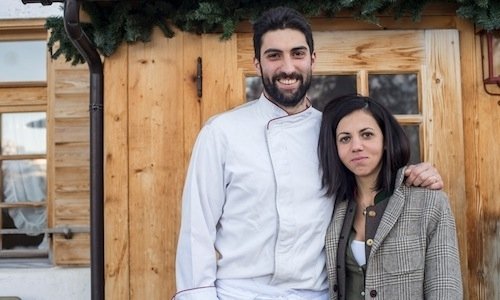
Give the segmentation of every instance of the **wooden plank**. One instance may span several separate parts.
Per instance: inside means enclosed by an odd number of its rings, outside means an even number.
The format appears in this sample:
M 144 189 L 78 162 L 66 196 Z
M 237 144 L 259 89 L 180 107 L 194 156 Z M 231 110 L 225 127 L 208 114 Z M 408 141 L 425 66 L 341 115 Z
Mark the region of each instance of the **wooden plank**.
M 461 43 L 462 65 L 469 67 L 462 69 L 464 98 L 463 107 L 464 114 L 466 186 L 467 197 L 468 201 L 467 210 L 468 255 L 469 261 L 469 299 L 496 299 L 500 297 L 500 274 L 496 262 L 500 261 L 500 238 L 498 234 L 500 215 L 500 206 L 497 200 L 500 193 L 500 185 L 498 178 L 500 163 L 498 156 L 500 149 L 497 141 L 500 139 L 499 128 L 500 103 L 497 96 L 488 95 L 483 89 L 480 44 L 473 25 L 457 17 L 457 22 L 461 35 Z
M 468 68 L 461 68 L 463 102 L 462 106 L 463 110 L 465 166 L 465 183 L 467 203 L 466 211 L 467 215 L 467 220 L 466 224 L 468 245 L 467 247 L 468 261 L 467 277 L 468 281 L 467 287 L 468 295 L 463 299 L 492 299 L 496 297 L 485 297 L 487 288 L 494 289 L 494 286 L 487 286 L 484 265 L 486 259 L 483 252 L 483 246 L 484 236 L 482 228 L 482 216 L 484 209 L 484 205 L 481 194 L 484 187 L 480 182 L 481 171 L 479 165 L 481 155 L 479 145 L 479 118 L 488 118 L 488 116 L 479 116 L 479 105 L 488 99 L 487 95 L 481 92 L 481 58 L 478 40 L 475 34 L 473 25 L 457 17 L 458 28 L 460 32 L 461 65 Z
M 54 188 L 56 192 L 74 192 L 76 193 L 90 190 L 89 189 L 90 166 L 86 166 L 78 167 L 55 167 L 55 171 L 57 175 L 54 181 Z M 55 201 L 57 202 L 57 198 Z
M 55 91 L 56 96 L 64 95 L 69 94 L 89 94 L 89 89 L 90 85 L 89 80 L 82 80 L 89 77 L 89 70 L 80 68 L 73 67 L 75 68 L 71 68 L 55 69 L 55 75 L 57 79 L 55 83 Z
M 408 72 L 418 70 L 425 57 L 425 52 L 422 46 L 424 36 L 422 31 L 402 30 L 400 31 L 344 31 L 314 32 L 315 44 L 315 49 L 317 56 L 314 74 L 318 75 L 355 73 L 361 69 L 369 71 L 383 72 L 385 70 L 389 71 Z M 253 70 L 253 58 L 254 54 L 251 34 L 238 34 L 238 67 L 248 70 Z
M 204 76 L 203 83 L 203 99 L 201 104 L 202 124 L 210 117 L 218 113 L 225 111 L 238 105 L 245 102 L 243 90 L 244 84 L 241 76 L 242 72 L 238 69 L 252 70 L 256 69 L 253 64 L 246 64 L 240 68 L 240 64 L 236 61 L 240 59 L 240 51 L 239 47 L 240 39 L 239 35 L 229 40 L 222 41 L 219 35 L 213 34 L 202 35 L 202 48 L 204 60 L 203 63 Z M 253 52 L 250 61 L 253 62 Z
M 319 16 L 309 18 L 313 31 L 366 30 L 382 30 L 422 29 L 451 29 L 456 28 L 456 24 L 457 20 L 456 15 L 457 5 L 454 3 L 447 3 L 442 2 L 438 3 L 430 3 L 426 5 L 419 19 L 415 22 L 411 17 L 405 16 L 397 19 L 392 15 L 377 14 L 378 22 L 372 22 L 365 20 L 357 20 L 353 17 L 352 12 L 348 10 L 344 10 L 337 12 L 333 18 L 327 18 Z M 236 33 L 252 33 L 252 24 L 247 19 L 237 24 Z
M 87 64 L 73 66 L 62 58 L 55 60 L 48 60 L 49 70 L 48 83 L 49 87 L 50 117 L 48 121 L 50 132 L 49 148 L 50 152 L 49 157 L 51 164 L 49 173 L 50 177 L 48 188 L 51 200 L 49 204 L 50 226 L 75 225 L 84 225 L 89 226 L 89 211 L 90 201 L 89 182 L 90 178 L 89 155 L 89 116 L 88 112 L 89 94 L 89 76 Z M 56 235 L 53 243 L 54 263 L 65 265 L 88 265 L 90 256 L 89 239 L 90 235 L 82 232 L 76 239 L 68 240 Z M 87 114 L 83 113 L 86 108 Z
M 61 235 L 54 235 L 53 242 L 53 251 L 54 263 L 57 265 L 80 265 L 85 266 L 89 265 L 90 261 L 90 238 L 89 234 L 80 233 L 82 234 L 76 234 L 70 239 L 66 239 Z
M 135 44 L 129 48 L 129 154 L 132 159 L 129 164 L 129 198 L 130 228 L 130 299 L 170 299 L 174 290 L 173 281 L 167 279 L 172 277 L 176 242 L 171 239 L 177 235 L 178 223 L 168 219 L 171 214 L 177 212 L 176 208 L 171 213 L 171 207 L 176 207 L 180 198 L 184 176 L 184 160 L 183 139 L 183 74 L 182 68 L 183 56 L 183 33 L 177 32 L 176 37 L 169 39 L 165 37 L 156 29 L 152 41 L 145 44 Z
M 188 34 L 184 34 L 184 42 L 185 46 L 184 53 L 183 71 L 184 75 L 184 80 L 187 84 L 184 85 L 184 97 L 183 101 L 184 107 L 184 127 L 184 172 L 186 171 L 189 161 L 194 143 L 201 127 L 201 113 L 200 104 L 204 97 L 198 97 L 196 86 L 197 62 L 197 58 L 201 56 L 202 51 L 201 42 L 201 37 L 198 35 Z M 180 215 L 180 205 L 179 207 L 178 216 Z M 205 77 L 208 75 L 204 74 L 201 76 Z M 207 83 L 204 81 L 203 85 Z
M 47 104 L 47 87 L 11 87 L 9 88 L 0 88 L 0 106 L 22 106 L 43 105 Z
M 73 192 L 69 193 L 62 193 L 61 192 L 57 193 L 57 197 L 54 204 L 55 208 L 54 213 L 55 220 L 54 225 L 55 227 L 59 226 L 68 225 L 84 225 L 89 226 L 90 208 L 89 197 L 89 193 L 83 192 L 77 193 Z
M 55 119 L 54 132 L 54 143 L 58 144 L 75 143 L 89 142 L 89 130 L 90 122 L 89 118 L 67 118 L 63 119 Z
M 18 40 L 43 40 L 47 39 L 47 31 L 44 25 L 46 21 L 45 19 L 35 18 L 37 19 L 0 19 L 0 41 Z
M 81 143 L 61 143 L 55 148 L 54 153 L 54 157 L 53 162 L 54 166 L 59 167 L 88 167 L 90 159 L 90 148 L 87 142 Z
M 106 172 L 104 173 L 105 193 L 104 201 L 105 223 L 105 299 L 129 300 L 129 290 L 130 286 L 129 267 L 130 261 L 129 246 L 130 237 L 129 226 L 135 226 L 129 223 L 129 197 L 128 166 L 129 162 L 128 139 L 128 108 L 129 104 L 128 89 L 128 45 L 124 44 L 118 48 L 113 56 L 105 59 L 104 64 L 104 125 L 105 160 Z
M 467 272 L 468 268 L 467 249 L 467 216 L 463 208 L 467 206 L 465 195 L 464 141 L 463 130 L 460 59 L 458 30 L 430 30 L 425 32 L 426 45 L 428 62 L 426 67 L 426 71 L 424 91 L 423 110 L 426 141 L 428 150 L 425 160 L 435 164 L 443 179 L 445 186 L 456 221 L 464 288 L 467 289 Z
M 89 118 L 89 94 L 87 90 L 86 92 L 82 93 L 65 93 L 67 94 L 55 93 L 54 97 L 58 104 L 54 109 L 54 117 L 59 119 L 70 118 Z

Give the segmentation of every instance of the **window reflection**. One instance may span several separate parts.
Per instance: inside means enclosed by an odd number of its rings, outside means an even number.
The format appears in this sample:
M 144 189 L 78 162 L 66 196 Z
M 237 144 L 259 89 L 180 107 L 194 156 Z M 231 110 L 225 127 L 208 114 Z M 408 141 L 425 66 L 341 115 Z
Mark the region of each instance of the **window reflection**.
M 5 82 L 19 82 L 46 81 L 46 60 L 47 56 L 46 41 L 0 41 L 0 71 L 0 83 Z
M 320 110 L 323 110 L 324 106 L 332 99 L 338 96 L 347 94 L 356 93 L 356 75 L 314 75 L 312 79 L 310 88 L 307 94 L 311 100 L 314 107 Z M 258 98 L 262 92 L 263 88 L 261 78 L 256 76 L 251 77 L 246 77 L 246 100 L 250 101 Z
M 372 98 L 376 99 L 382 103 L 394 114 L 419 114 L 418 99 L 418 89 L 417 74 L 370 74 L 368 78 L 369 80 L 369 93 Z
M 403 129 L 408 137 L 410 144 L 411 153 L 410 160 L 409 164 L 413 164 L 421 162 L 420 143 L 419 125 L 403 125 Z
M 3 155 L 24 154 L 46 154 L 46 112 L 29 112 L 27 113 L 7 113 L 1 114 L 1 134 L 2 138 L 1 143 L 2 145 L 1 150 Z
M 35 159 L 33 160 L 15 160 L 3 161 L 1 165 L 3 184 L 3 190 L 4 202 L 12 203 L 23 202 L 38 202 L 45 201 L 46 195 L 46 159 Z M 46 217 L 45 208 L 25 207 L 27 208 L 15 208 L 9 209 L 9 213 L 14 220 L 17 227 L 34 232 L 40 231 L 43 227 Z

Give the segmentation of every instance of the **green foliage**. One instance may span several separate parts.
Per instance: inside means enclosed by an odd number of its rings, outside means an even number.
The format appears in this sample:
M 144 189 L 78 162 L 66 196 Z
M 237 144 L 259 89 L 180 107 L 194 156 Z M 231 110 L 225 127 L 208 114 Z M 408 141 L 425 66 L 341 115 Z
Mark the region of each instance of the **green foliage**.
M 332 17 L 341 10 L 351 11 L 353 17 L 377 23 L 376 15 L 380 13 L 388 13 L 397 18 L 404 16 L 411 16 L 415 21 L 419 20 L 424 6 L 436 0 L 312 0 L 308 1 L 272 0 L 216 0 L 194 1 L 170 0 L 135 0 L 133 1 L 83 1 L 82 9 L 89 15 L 91 22 L 82 24 L 83 30 L 102 55 L 109 56 L 114 53 L 119 45 L 124 42 L 130 43 L 150 41 L 153 28 L 156 26 L 160 28 L 165 36 L 169 38 L 174 36 L 173 25 L 183 31 L 200 34 L 205 33 L 220 33 L 222 39 L 229 39 L 233 34 L 238 24 L 244 20 L 253 20 L 264 11 L 272 7 L 281 5 L 295 8 L 308 17 L 319 16 Z M 487 30 L 500 29 L 500 0 L 448 0 L 458 4 L 457 15 L 469 20 L 478 26 Z M 46 26 L 50 31 L 50 38 L 48 44 L 52 57 L 56 58 L 62 55 L 74 65 L 85 61 L 68 39 L 64 30 L 63 19 L 59 17 L 47 18 Z M 57 42 L 60 46 L 54 51 Z

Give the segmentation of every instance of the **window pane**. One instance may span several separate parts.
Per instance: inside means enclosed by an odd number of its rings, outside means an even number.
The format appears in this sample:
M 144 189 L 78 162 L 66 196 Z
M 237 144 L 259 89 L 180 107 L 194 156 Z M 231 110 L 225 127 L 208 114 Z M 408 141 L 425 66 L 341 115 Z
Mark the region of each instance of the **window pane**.
M 356 92 L 356 75 L 314 75 L 312 79 L 310 88 L 307 94 L 310 98 L 314 107 L 320 110 L 322 110 L 328 101 L 329 101 L 335 97 Z M 255 76 L 246 78 L 246 96 L 247 102 L 258 98 L 263 90 L 261 78 Z
M 321 76 L 314 76 L 311 83 L 311 87 L 308 93 L 310 97 L 314 107 L 322 111 L 325 105 L 334 98 L 340 96 L 348 94 L 356 93 L 356 75 L 323 75 Z
M 246 102 L 251 101 L 259 98 L 263 90 L 263 86 L 262 84 L 261 77 L 255 76 L 249 76 L 251 77 L 246 77 L 245 81 L 246 83 Z
M 404 125 L 403 128 L 405 132 L 408 137 L 410 143 L 411 155 L 410 160 L 410 164 L 413 164 L 421 162 L 420 149 L 420 145 L 419 126 L 417 125 Z
M 2 153 L 3 155 L 24 154 L 46 154 L 46 112 L 30 112 L 28 113 L 7 113 L 1 114 Z
M 381 102 L 394 114 L 419 114 L 418 99 L 418 89 L 417 74 L 393 74 L 389 75 L 375 74 L 369 74 L 369 93 L 371 97 Z
M 41 232 L 47 227 L 47 214 L 45 205 L 36 205 L 46 201 L 46 159 L 35 159 L 33 160 L 15 160 L 3 161 L 1 165 L 3 193 L 2 202 L 12 205 L 21 205 L 24 207 L 11 207 L 3 209 L 2 222 L 2 228 L 7 229 L 16 229 L 24 231 L 20 234 L 7 234 L 3 236 L 1 249 L 8 249 L 21 246 L 31 247 L 37 246 L 39 250 L 44 236 Z
M 0 43 L 0 82 L 13 82 L 46 81 L 46 69 L 47 47 L 45 41 L 4 41 Z

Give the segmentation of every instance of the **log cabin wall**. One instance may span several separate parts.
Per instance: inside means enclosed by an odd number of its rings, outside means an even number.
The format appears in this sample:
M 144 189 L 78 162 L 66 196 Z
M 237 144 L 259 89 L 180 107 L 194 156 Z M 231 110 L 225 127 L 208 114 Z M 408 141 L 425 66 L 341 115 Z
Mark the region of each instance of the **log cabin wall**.
M 228 41 L 220 42 L 217 35 L 198 36 L 180 32 L 172 39 L 167 39 L 155 30 L 152 42 L 122 45 L 117 53 L 105 60 L 105 135 L 106 299 L 170 299 L 175 290 L 174 264 L 179 223 L 182 187 L 191 149 L 198 131 L 208 116 L 235 106 L 243 100 L 234 98 L 235 90 L 242 88 L 225 83 L 233 75 L 222 70 L 217 74 L 204 73 L 203 97 L 198 97 L 195 84 L 197 58 L 202 57 L 204 66 L 221 61 L 230 62 L 233 56 L 225 55 L 237 49 L 236 36 Z M 391 18 L 381 18 L 384 29 L 458 29 L 460 42 L 460 64 L 463 134 L 463 145 L 450 145 L 463 147 L 465 175 L 465 207 L 453 206 L 461 238 L 462 269 L 466 299 L 500 299 L 500 237 L 497 232 L 500 225 L 500 183 L 498 179 L 500 167 L 500 132 L 500 97 L 487 95 L 482 88 L 481 63 L 479 41 L 473 25 L 457 17 L 448 10 L 428 11 L 418 23 L 403 19 L 396 21 Z M 340 17 L 333 21 L 313 20 L 313 28 L 318 31 L 333 30 L 381 30 L 377 27 Z M 203 98 L 220 93 L 220 103 L 205 103 Z M 446 176 L 445 187 L 453 186 L 453 176 Z M 243 24 L 238 33 L 249 32 L 249 27 Z M 67 175 L 55 173 L 55 182 L 59 176 Z M 56 104 L 55 112 L 63 107 Z M 55 131 L 54 139 L 62 132 Z M 55 184 L 48 189 L 58 189 Z

